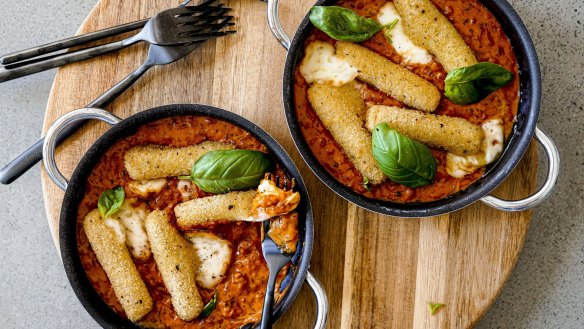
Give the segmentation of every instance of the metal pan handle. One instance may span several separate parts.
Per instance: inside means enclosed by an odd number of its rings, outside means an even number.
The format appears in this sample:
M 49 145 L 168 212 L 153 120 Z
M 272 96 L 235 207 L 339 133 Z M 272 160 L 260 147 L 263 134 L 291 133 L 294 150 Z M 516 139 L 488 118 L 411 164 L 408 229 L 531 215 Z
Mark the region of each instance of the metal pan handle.
M 283 47 L 287 50 L 289 49 L 291 43 L 291 39 L 286 33 L 283 28 L 279 18 L 279 0 L 261 0 L 267 2 L 267 17 L 269 26 L 273 34 L 277 40 L 281 43 Z
M 544 201 L 551 193 L 554 187 L 558 177 L 560 168 L 560 157 L 559 152 L 555 144 L 543 131 L 536 127 L 535 132 L 535 138 L 543 147 L 547 157 L 548 165 L 548 171 L 546 180 L 541 188 L 534 194 L 524 199 L 513 201 L 499 199 L 491 195 L 486 196 L 481 199 L 482 202 L 496 209 L 506 211 L 523 211 L 535 207 Z
M 104 110 L 96 108 L 83 108 L 67 113 L 59 118 L 50 126 L 44 139 L 43 148 L 43 159 L 44 166 L 48 175 L 59 188 L 66 190 L 69 181 L 62 175 L 57 166 L 55 159 L 55 147 L 57 142 L 57 138 L 63 130 L 66 127 L 75 122 L 83 120 L 96 119 L 112 125 L 119 123 L 122 119 Z
M 312 290 L 317 302 L 317 309 L 316 320 L 314 325 L 314 329 L 324 329 L 326 326 L 328 318 L 329 307 L 328 300 L 325 290 L 321 283 L 315 278 L 313 274 L 309 271 L 307 274 L 306 282 L 307 282 Z

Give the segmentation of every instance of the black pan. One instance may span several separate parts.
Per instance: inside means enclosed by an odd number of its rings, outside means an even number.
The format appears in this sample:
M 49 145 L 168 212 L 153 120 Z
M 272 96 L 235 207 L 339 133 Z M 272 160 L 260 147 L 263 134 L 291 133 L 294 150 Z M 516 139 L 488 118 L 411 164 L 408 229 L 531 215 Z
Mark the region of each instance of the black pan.
M 488 167 L 485 175 L 465 190 L 438 201 L 422 203 L 398 203 L 377 200 L 366 197 L 351 190 L 336 180 L 318 161 L 312 153 L 302 135 L 295 112 L 294 101 L 294 73 L 303 55 L 303 48 L 305 41 L 313 27 L 307 15 L 298 28 L 292 41 L 284 32 L 278 18 L 278 0 L 268 0 L 268 19 L 270 27 L 276 38 L 288 50 L 283 79 L 283 100 L 288 125 L 297 149 L 312 171 L 331 189 L 345 199 L 361 207 L 382 214 L 403 217 L 421 217 L 434 216 L 454 211 L 465 207 L 479 200 L 497 209 L 508 211 L 519 211 L 531 208 L 542 202 L 551 192 L 559 174 L 559 153 L 551 139 L 536 126 L 540 109 L 541 87 L 541 78 L 537 55 L 528 31 L 515 11 L 506 0 L 485 0 L 481 1 L 497 18 L 514 48 L 519 67 L 520 89 L 520 101 L 516 123 L 511 137 L 500 159 Z M 544 147 L 548 160 L 548 178 L 539 191 L 526 199 L 515 201 L 501 200 L 488 194 L 506 179 L 517 165 L 526 151 L 534 135 L 537 141 Z M 318 0 L 315 5 L 327 6 L 336 4 L 337 0 Z
M 76 236 L 77 226 L 77 208 L 84 194 L 87 179 L 92 170 L 103 154 L 120 139 L 135 133 L 140 126 L 150 122 L 168 117 L 181 116 L 206 116 L 225 121 L 245 129 L 264 144 L 282 167 L 288 176 L 296 179 L 296 189 L 300 192 L 302 201 L 298 209 L 299 215 L 299 246 L 292 261 L 292 269 L 282 285 L 288 288 L 283 298 L 274 308 L 274 321 L 278 319 L 291 305 L 305 280 L 309 283 L 315 294 L 319 308 L 315 328 L 324 328 L 328 311 L 326 295 L 321 285 L 308 271 L 313 245 L 313 215 L 308 194 L 302 178 L 296 166 L 288 155 L 275 139 L 255 124 L 233 113 L 209 106 L 208 105 L 168 105 L 141 112 L 123 120 L 101 109 L 87 108 L 74 111 L 58 119 L 51 127 L 47 133 L 43 150 L 43 156 L 47 172 L 54 182 L 65 191 L 60 218 L 59 237 L 61 254 L 67 276 L 75 293 L 90 315 L 104 328 L 138 328 L 138 326 L 114 312 L 99 296 L 87 278 L 78 253 Z M 89 119 L 99 119 L 114 126 L 101 136 L 91 147 L 78 164 L 69 182 L 59 173 L 54 160 L 54 149 L 56 140 L 63 128 L 74 122 Z M 249 329 L 258 324 L 248 324 Z

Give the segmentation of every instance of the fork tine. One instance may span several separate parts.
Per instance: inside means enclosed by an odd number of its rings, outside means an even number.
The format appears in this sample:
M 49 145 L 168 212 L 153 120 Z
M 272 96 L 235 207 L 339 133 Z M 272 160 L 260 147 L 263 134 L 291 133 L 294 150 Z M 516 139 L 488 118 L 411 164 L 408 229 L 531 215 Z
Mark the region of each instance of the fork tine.
M 180 28 L 179 27 L 178 35 L 181 36 L 186 36 L 191 35 L 198 32 L 202 32 L 208 30 L 212 30 L 206 32 L 217 31 L 218 31 L 225 27 L 234 26 L 235 26 L 235 23 L 216 23 L 214 24 L 191 25 Z
M 193 21 L 202 20 L 215 19 L 221 17 L 231 10 L 231 8 L 224 8 L 214 11 L 207 12 L 205 11 L 201 12 L 193 13 L 182 14 L 174 17 L 174 21 L 176 24 L 185 23 L 189 23 Z
M 169 15 L 180 16 L 186 15 L 186 16 L 204 12 L 215 12 L 224 10 L 223 4 L 213 6 L 190 6 L 168 9 L 163 12 Z
M 190 35 L 181 35 L 182 38 L 185 39 L 183 42 L 194 42 L 203 41 L 220 37 L 225 36 L 236 33 L 238 31 L 232 30 L 229 31 L 213 32 L 198 33 L 194 33 Z
M 230 26 L 234 23 L 230 23 L 234 17 L 232 16 L 225 16 L 221 17 L 211 18 L 205 20 L 190 22 L 192 23 L 184 23 L 177 25 L 176 30 L 178 34 L 192 31 L 193 30 L 198 30 L 207 26 L 215 27 L 220 26 Z
M 225 8 L 228 8 L 222 3 L 217 3 L 219 4 L 204 6 L 189 6 L 182 8 L 177 8 L 176 13 L 178 15 L 184 15 L 195 14 L 201 12 L 208 12 L 219 11 Z
M 177 37 L 193 37 L 197 35 L 201 35 L 205 33 L 209 33 L 218 32 L 227 27 L 235 26 L 235 24 L 230 22 L 225 23 L 217 24 L 216 23 L 208 24 L 193 25 L 183 26 L 177 28 Z
M 205 1 L 195 6 L 197 6 L 202 7 L 211 5 L 212 4 L 218 0 L 208 0 L 206 1 Z
M 266 238 L 270 239 L 268 235 L 268 234 L 270 227 L 270 221 L 268 220 L 266 220 L 262 222 L 262 228 L 261 226 L 262 234 L 262 241 L 266 239 Z
M 179 26 L 195 26 L 212 23 L 220 24 L 224 24 L 234 19 L 234 16 L 229 15 L 225 16 L 221 16 L 217 15 L 219 16 L 210 16 L 203 18 L 205 19 L 197 20 L 187 21 L 177 24 Z

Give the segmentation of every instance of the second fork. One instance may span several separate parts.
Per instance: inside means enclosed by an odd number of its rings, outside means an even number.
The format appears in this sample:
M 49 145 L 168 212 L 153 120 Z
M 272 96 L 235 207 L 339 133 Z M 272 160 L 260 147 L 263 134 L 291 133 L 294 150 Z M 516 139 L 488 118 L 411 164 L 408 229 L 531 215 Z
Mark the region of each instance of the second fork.
M 17 63 L 0 68 L 0 83 L 65 65 L 95 57 L 125 48 L 140 41 L 145 41 L 151 44 L 162 45 L 177 45 L 205 40 L 233 33 L 232 31 L 219 31 L 219 28 L 231 26 L 234 24 L 229 22 L 234 17 L 225 15 L 230 9 L 219 6 L 192 6 L 170 9 L 162 12 L 150 19 L 141 32 L 124 40 L 60 55 L 44 60 L 34 60 L 33 64 Z

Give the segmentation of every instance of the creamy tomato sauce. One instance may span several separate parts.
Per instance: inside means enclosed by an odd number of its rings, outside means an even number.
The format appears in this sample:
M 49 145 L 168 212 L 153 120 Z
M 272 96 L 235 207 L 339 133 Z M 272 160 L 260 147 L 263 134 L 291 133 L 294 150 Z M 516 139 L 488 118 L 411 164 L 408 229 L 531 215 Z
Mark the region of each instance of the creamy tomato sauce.
M 144 262 L 134 261 L 154 301 L 153 310 L 138 323 L 143 326 L 155 328 L 238 328 L 249 323 L 258 322 L 261 317 L 264 294 L 268 276 L 268 270 L 262 255 L 260 241 L 260 223 L 236 222 L 193 227 L 187 229 L 213 233 L 229 241 L 233 248 L 231 264 L 224 280 L 212 290 L 198 289 L 205 304 L 217 293 L 217 306 L 210 316 L 188 322 L 182 321 L 177 315 L 172 306 L 170 296 L 164 285 L 153 258 Z M 105 302 L 120 315 L 125 316 L 124 312 L 116 297 L 109 281 L 90 246 L 81 224 L 84 217 L 96 207 L 99 196 L 103 191 L 122 185 L 128 191 L 127 186 L 131 179 L 124 168 L 123 157 L 128 149 L 135 146 L 153 144 L 177 147 L 185 147 L 208 140 L 235 144 L 236 148 L 268 152 L 267 148 L 247 131 L 228 123 L 208 117 L 184 116 L 159 120 L 140 127 L 136 133 L 117 142 L 104 154 L 91 173 L 86 184 L 86 192 L 78 209 L 77 228 L 77 239 L 79 254 L 86 273 L 93 286 Z M 176 204 L 182 201 L 177 178 L 170 179 L 160 193 L 140 198 L 139 202 L 146 203 L 150 210 L 161 209 L 172 210 Z M 285 266 L 279 274 L 276 291 L 279 291 L 280 283 L 288 271 L 289 266 Z M 191 193 L 194 197 L 203 197 L 209 195 L 193 186 Z M 283 177 L 284 173 L 278 165 L 272 172 Z M 288 230 L 294 231 L 298 237 L 298 225 L 288 226 Z M 282 298 L 284 291 L 275 295 L 277 300 Z M 168 211 L 173 217 L 175 211 Z
M 489 119 L 497 118 L 503 120 L 506 139 L 510 136 L 518 107 L 519 97 L 519 83 L 517 61 L 511 45 L 495 17 L 478 0 L 432 0 L 435 5 L 450 21 L 462 36 L 467 45 L 472 49 L 478 60 L 492 62 L 502 66 L 514 73 L 515 79 L 506 86 L 494 92 L 479 103 L 468 105 L 456 105 L 443 96 L 435 114 L 460 117 L 478 125 Z M 364 179 L 327 130 L 311 107 L 307 97 L 308 85 L 297 67 L 295 74 L 294 98 L 296 115 L 300 125 L 303 136 L 312 152 L 322 166 L 340 182 L 354 191 L 372 198 L 397 202 L 426 202 L 441 199 L 464 189 L 479 179 L 484 173 L 484 168 L 462 178 L 454 178 L 446 173 L 446 152 L 432 147 L 431 151 L 438 165 L 434 183 L 418 188 L 410 188 L 387 180 L 382 184 L 370 186 L 369 191 L 362 183 Z M 431 82 L 443 93 L 444 89 L 444 80 L 447 74 L 438 62 L 433 61 L 426 65 L 404 65 L 407 69 Z M 379 9 L 388 1 L 384 0 L 342 0 L 335 5 L 355 10 L 359 15 L 376 19 Z M 402 59 L 381 32 L 361 45 L 382 55 L 396 63 L 402 63 Z M 376 104 L 405 107 L 402 103 L 364 83 L 360 87 L 360 91 L 368 106 Z M 304 45 L 316 40 L 327 41 L 334 45 L 336 41 L 317 29 L 312 30 Z

